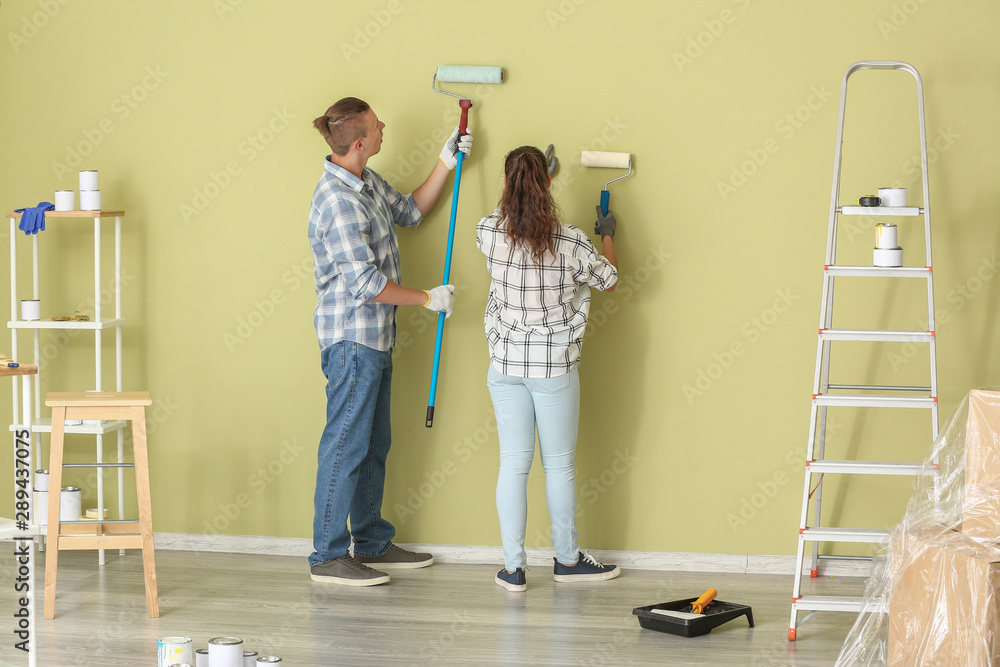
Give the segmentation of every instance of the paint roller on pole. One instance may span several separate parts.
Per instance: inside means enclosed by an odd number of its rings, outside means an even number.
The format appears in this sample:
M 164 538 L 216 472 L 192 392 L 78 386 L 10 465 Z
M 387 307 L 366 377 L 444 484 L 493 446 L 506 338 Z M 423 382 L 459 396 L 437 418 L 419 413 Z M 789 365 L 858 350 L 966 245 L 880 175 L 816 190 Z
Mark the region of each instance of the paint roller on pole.
M 469 98 L 440 89 L 437 83 L 442 82 L 489 84 L 499 84 L 503 82 L 504 72 L 501 67 L 485 66 L 448 66 L 444 65 L 437 68 L 432 81 L 432 89 L 436 92 L 458 98 L 461 111 L 459 127 L 459 136 L 467 135 L 468 113 L 473 103 Z M 449 284 L 458 203 L 464 154 L 458 150 L 448 235 L 444 272 L 442 284 Z M 432 428 L 445 318 L 445 313 L 439 313 L 431 383 L 425 424 L 426 428 Z
M 581 164 L 585 167 L 628 169 L 628 173 L 607 182 L 601 193 L 600 202 L 602 214 L 607 215 L 609 210 L 610 198 L 609 185 L 614 182 L 630 176 L 632 172 L 631 153 L 595 151 L 582 151 L 581 156 Z

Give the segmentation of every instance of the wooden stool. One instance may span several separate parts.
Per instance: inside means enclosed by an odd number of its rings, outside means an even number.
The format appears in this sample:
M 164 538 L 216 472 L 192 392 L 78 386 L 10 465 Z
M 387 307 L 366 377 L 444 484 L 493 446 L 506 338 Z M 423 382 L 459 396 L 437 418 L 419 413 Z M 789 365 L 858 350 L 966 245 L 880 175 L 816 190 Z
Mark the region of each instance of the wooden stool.
M 145 419 L 145 407 L 152 404 L 149 392 L 131 392 L 47 393 L 45 404 L 52 408 L 50 455 L 50 481 L 47 535 L 48 545 L 45 572 L 44 619 L 54 619 L 58 551 L 66 550 L 142 548 L 147 609 L 151 617 L 159 617 L 155 566 Z M 59 523 L 61 495 L 65 424 L 66 420 L 88 419 L 131 420 L 134 464 L 72 464 L 76 467 L 135 467 L 139 521 L 120 520 L 107 522 L 103 520 Z

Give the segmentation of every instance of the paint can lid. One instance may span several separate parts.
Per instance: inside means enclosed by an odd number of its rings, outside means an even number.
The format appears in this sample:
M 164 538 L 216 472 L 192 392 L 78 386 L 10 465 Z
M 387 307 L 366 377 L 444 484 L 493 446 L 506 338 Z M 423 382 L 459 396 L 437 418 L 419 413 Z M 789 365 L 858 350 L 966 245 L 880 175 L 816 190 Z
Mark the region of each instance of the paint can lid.
M 243 643 L 243 641 L 241 638 L 231 637 L 215 637 L 217 638 L 210 639 L 208 643 L 211 645 L 239 645 Z
M 168 636 L 170 637 L 165 637 L 158 640 L 160 643 L 167 644 L 182 644 L 191 643 L 192 639 L 188 637 L 180 636 Z

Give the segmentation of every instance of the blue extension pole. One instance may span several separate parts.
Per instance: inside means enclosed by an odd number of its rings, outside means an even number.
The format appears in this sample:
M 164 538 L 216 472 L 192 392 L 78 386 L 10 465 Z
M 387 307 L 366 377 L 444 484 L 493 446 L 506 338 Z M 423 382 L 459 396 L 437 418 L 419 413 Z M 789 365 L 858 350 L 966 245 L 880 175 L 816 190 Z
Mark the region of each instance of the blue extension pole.
M 464 154 L 458 150 L 448 235 L 444 272 L 442 284 L 449 284 L 460 187 Z M 433 421 L 441 352 L 446 317 L 444 313 L 439 313 L 431 381 L 425 427 L 429 428 L 433 427 Z M 468 109 L 472 104 L 466 100 L 462 100 L 462 120 L 460 124 L 460 136 L 465 134 Z

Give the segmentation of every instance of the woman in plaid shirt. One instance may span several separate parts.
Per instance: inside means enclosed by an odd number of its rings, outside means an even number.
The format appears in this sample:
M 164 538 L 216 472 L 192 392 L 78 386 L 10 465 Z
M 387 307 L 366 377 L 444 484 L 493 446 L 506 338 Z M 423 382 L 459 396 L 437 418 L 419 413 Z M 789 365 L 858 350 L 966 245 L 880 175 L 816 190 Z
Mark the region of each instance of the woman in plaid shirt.
M 544 155 L 536 147 L 526 146 L 510 151 L 505 160 L 504 191 L 497 209 L 477 224 L 477 246 L 486 256 L 492 278 L 484 320 L 491 360 L 487 379 L 497 419 L 500 450 L 500 465 L 496 496 L 506 566 L 497 573 L 495 582 L 509 591 L 526 590 L 524 545 L 527 511 L 527 482 L 534 451 L 536 428 L 546 480 L 546 495 L 555 552 L 554 578 L 557 583 L 612 579 L 621 572 L 616 565 L 600 563 L 578 548 L 576 525 L 575 451 L 578 431 L 580 393 L 577 369 L 589 312 L 591 287 L 611 292 L 617 283 L 617 264 L 613 239 L 616 223 L 613 213 L 603 216 L 598 206 L 597 233 L 602 237 L 602 257 L 584 231 L 559 221 L 557 206 L 549 190 L 550 180 Z

